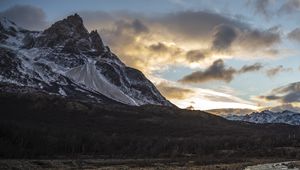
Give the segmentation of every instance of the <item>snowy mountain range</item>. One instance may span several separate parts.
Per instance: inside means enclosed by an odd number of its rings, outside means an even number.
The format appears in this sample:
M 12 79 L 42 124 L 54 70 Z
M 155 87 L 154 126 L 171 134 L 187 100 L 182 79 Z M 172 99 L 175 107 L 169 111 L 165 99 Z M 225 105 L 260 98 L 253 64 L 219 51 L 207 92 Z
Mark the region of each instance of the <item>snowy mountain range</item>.
M 0 91 L 20 93 L 35 92 L 44 92 L 55 95 L 59 95 L 71 98 L 103 103 L 121 103 L 129 105 L 137 105 L 151 104 L 158 105 L 173 106 L 169 101 L 165 99 L 151 82 L 138 70 L 128 67 L 114 54 L 110 51 L 109 47 L 105 46 L 97 31 L 88 32 L 84 26 L 81 17 L 76 14 L 55 23 L 49 28 L 41 32 L 31 31 L 21 28 L 11 21 L 5 18 L 1 18 L 0 25 Z
M 257 123 L 283 123 L 293 125 L 300 125 L 300 113 L 298 113 L 286 110 L 281 112 L 274 112 L 267 110 L 265 110 L 261 112 L 254 112 L 250 114 L 244 115 L 230 115 L 224 116 L 226 119 L 236 121 L 243 121 Z

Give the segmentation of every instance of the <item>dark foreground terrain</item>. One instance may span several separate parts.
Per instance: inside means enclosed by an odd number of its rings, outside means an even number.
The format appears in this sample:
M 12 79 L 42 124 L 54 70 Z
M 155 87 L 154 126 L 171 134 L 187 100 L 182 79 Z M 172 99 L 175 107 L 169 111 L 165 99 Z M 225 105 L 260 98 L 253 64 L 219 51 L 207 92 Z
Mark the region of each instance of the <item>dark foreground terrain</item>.
M 281 124 L 273 124 L 259 125 L 242 122 L 232 122 L 205 112 L 184 110 L 176 108 L 149 105 L 138 107 L 119 105 L 102 105 L 72 100 L 53 95 L 49 95 L 41 93 L 26 94 L 0 93 L 0 159 L 7 159 L 113 159 L 143 159 L 182 160 L 186 162 L 193 161 L 200 165 L 227 163 L 246 162 L 254 158 L 258 159 L 279 160 L 294 160 L 300 158 L 300 127 Z
M 196 161 L 189 161 L 180 159 L 176 160 L 152 159 L 72 159 L 37 160 L 33 159 L 27 160 L 16 160 L 13 159 L 9 160 L 0 160 L 0 169 L 14 169 L 12 170 L 20 169 L 24 170 L 25 169 L 31 170 L 32 169 L 88 169 L 111 170 L 176 170 L 239 170 L 249 168 L 245 170 L 274 170 L 275 168 L 280 169 L 287 169 L 296 170 L 300 168 L 300 161 L 294 161 L 276 162 L 276 160 L 260 160 L 254 159 L 243 162 L 229 163 L 224 164 L 224 163 L 204 165 Z

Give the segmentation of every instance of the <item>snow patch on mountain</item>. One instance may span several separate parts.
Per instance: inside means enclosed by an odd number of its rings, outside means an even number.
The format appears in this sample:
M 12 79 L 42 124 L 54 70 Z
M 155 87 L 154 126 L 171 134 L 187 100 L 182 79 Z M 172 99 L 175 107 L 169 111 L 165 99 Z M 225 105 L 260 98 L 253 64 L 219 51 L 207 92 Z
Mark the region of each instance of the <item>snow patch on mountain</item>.
M 114 85 L 108 82 L 103 75 L 99 73 L 100 72 L 96 69 L 95 62 L 90 60 L 87 63 L 82 66 L 79 66 L 70 70 L 66 72 L 66 76 L 70 78 L 75 82 L 82 84 L 86 87 L 101 93 L 102 94 L 119 102 L 131 105 L 137 105 L 137 103 L 132 99 L 125 94 L 118 88 Z

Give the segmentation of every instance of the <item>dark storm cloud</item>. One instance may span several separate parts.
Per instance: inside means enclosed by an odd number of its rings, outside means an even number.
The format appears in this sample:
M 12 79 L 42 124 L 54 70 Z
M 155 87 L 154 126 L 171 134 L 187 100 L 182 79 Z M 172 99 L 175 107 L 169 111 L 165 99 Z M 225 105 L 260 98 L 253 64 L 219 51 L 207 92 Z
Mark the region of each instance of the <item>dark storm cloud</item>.
M 260 63 L 256 63 L 252 65 L 246 65 L 242 67 L 239 71 L 239 73 L 243 73 L 255 71 L 261 70 L 263 67 L 264 66 Z
M 299 44 L 300 42 L 300 28 L 297 28 L 293 30 L 288 34 L 288 38 L 292 40 L 297 41 Z
M 268 77 L 272 77 L 282 72 L 292 71 L 292 68 L 284 68 L 284 66 L 280 65 L 279 66 L 271 68 L 267 70 L 266 69 L 266 73 Z
M 280 87 L 272 90 L 270 94 L 265 96 L 259 96 L 259 98 L 269 101 L 278 101 L 284 104 L 289 103 L 299 103 L 300 101 L 300 82 L 294 82 L 296 83 L 292 83 L 286 86 Z
M 186 83 L 201 83 L 216 80 L 227 82 L 227 83 L 233 80 L 234 76 L 245 73 L 257 71 L 263 68 L 263 67 L 260 63 L 256 63 L 252 65 L 246 65 L 241 68 L 237 70 L 231 67 L 226 67 L 223 60 L 219 59 L 219 60 L 214 61 L 212 65 L 205 70 L 203 71 L 197 71 L 190 74 L 186 76 L 179 80 L 179 82 Z
M 215 27 L 214 39 L 212 44 L 212 48 L 215 50 L 220 51 L 226 50 L 231 46 L 232 42 L 236 39 L 237 35 L 237 34 L 234 28 L 230 26 L 226 25 L 219 25 Z
M 173 86 L 170 85 L 166 83 L 161 83 L 157 85 L 156 86 L 162 94 L 168 98 L 169 99 L 184 99 L 188 97 L 190 97 L 188 96 L 194 93 L 194 91 L 189 89 Z
M 185 76 L 180 80 L 178 81 L 185 83 L 201 83 L 213 80 L 219 80 L 227 82 L 229 82 L 233 79 L 234 75 L 236 72 L 236 70 L 231 67 L 230 68 L 226 68 L 223 60 L 219 59 L 219 60 L 214 61 L 212 65 L 205 70 L 203 71 L 197 71 Z
M 14 6 L 9 8 L 1 12 L 0 11 L 0 16 L 2 17 L 6 17 L 14 22 L 18 25 L 24 28 L 32 30 L 40 30 L 45 28 L 47 24 L 46 20 L 46 16 L 43 10 L 40 8 L 28 5 L 16 5 Z

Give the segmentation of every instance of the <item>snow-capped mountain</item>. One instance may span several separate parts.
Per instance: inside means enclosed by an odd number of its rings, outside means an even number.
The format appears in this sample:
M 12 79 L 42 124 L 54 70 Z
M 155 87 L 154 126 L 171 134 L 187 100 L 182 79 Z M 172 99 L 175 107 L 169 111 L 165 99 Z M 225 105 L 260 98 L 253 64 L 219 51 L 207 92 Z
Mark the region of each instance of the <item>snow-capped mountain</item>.
M 282 123 L 294 125 L 300 125 L 300 113 L 298 113 L 286 110 L 281 112 L 274 112 L 267 110 L 265 110 L 261 112 L 253 112 L 253 113 L 241 116 L 235 115 L 229 115 L 224 117 L 228 119 L 228 120 L 239 121 L 243 121 L 257 123 Z
M 138 70 L 128 67 L 117 58 L 103 42 L 97 31 L 88 32 L 84 26 L 81 17 L 76 14 L 55 23 L 49 28 L 41 32 L 25 30 L 19 27 L 14 23 L 5 18 L 1 18 L 0 27 L 0 91 L 20 92 L 40 91 L 72 98 L 104 103 L 109 103 L 113 102 L 131 105 L 137 105 L 150 104 L 172 106 L 172 104 L 162 96 L 153 84 Z

